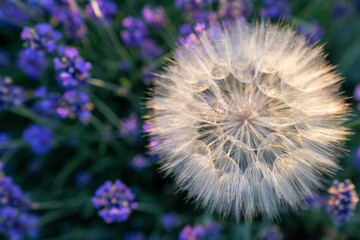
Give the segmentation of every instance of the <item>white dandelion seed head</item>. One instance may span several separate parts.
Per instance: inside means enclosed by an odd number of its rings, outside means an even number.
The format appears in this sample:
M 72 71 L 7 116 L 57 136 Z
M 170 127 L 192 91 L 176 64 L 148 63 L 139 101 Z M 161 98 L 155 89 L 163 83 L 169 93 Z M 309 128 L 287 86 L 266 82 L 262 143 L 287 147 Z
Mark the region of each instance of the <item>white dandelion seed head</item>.
M 186 191 L 189 197 L 201 205 L 224 216 L 233 216 L 237 220 L 245 216 L 250 218 L 259 214 L 277 218 L 279 210 L 289 206 L 296 209 L 301 206 L 302 201 L 323 185 L 323 175 L 333 173 L 338 167 L 336 160 L 348 133 L 342 125 L 347 119 L 349 109 L 339 91 L 341 78 L 326 61 L 321 47 L 309 45 L 304 37 L 298 35 L 291 29 L 265 23 L 252 25 L 242 23 L 230 28 L 211 29 L 199 36 L 199 42 L 191 46 L 180 46 L 174 59 L 156 81 L 147 105 L 149 110 L 149 121 L 153 124 L 149 134 L 160 142 L 153 150 L 160 155 L 162 168 L 168 175 L 173 175 L 179 188 Z

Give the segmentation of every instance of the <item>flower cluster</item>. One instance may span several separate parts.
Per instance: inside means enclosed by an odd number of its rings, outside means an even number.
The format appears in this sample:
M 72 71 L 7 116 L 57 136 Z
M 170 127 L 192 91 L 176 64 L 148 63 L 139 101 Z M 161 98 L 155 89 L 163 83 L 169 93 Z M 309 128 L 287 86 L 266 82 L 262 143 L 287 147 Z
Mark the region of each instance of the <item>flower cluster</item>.
M 259 236 L 261 240 L 282 240 L 283 238 L 283 236 L 281 232 L 280 231 L 279 227 L 276 225 L 272 225 L 272 226 L 267 228 L 261 231 L 260 236 Z
M 189 225 L 188 225 L 183 228 L 183 229 L 179 234 L 179 240 L 203 240 L 205 237 L 206 236 L 204 227 L 200 225 L 195 225 L 193 226 Z
M 29 15 L 20 8 L 14 1 L 10 0 L 4 0 L 0 2 L 0 23 L 4 23 L 6 24 L 19 26 L 25 23 L 30 21 L 30 19 Z
M 330 187 L 328 191 L 331 195 L 328 201 L 328 205 L 327 209 L 333 221 L 340 226 L 344 225 L 345 223 L 349 222 L 351 216 L 352 216 L 358 201 L 358 196 L 355 190 L 355 185 L 348 179 L 343 182 L 340 182 L 336 180 L 334 181 L 332 186 Z
M 285 19 L 289 18 L 291 14 L 288 2 L 287 0 L 263 0 L 264 6 L 261 10 L 260 8 L 260 16 L 263 18 L 267 18 L 274 19 L 281 18 Z
M 7 77 L 1 77 L 0 75 L 0 110 L 7 109 L 9 109 L 22 105 L 24 101 L 24 91 L 22 87 L 16 85 L 12 85 L 13 81 L 11 78 Z
M 135 196 L 127 186 L 123 182 L 119 180 L 115 180 L 115 182 L 107 181 L 101 186 L 96 190 L 95 195 L 92 199 L 92 202 L 97 209 L 99 216 L 103 218 L 106 223 L 121 222 L 126 221 L 130 215 L 133 210 L 137 208 L 137 204 L 138 203 L 134 202 Z
M 170 231 L 175 229 L 180 223 L 179 215 L 174 211 L 172 211 L 163 215 L 161 219 L 161 223 L 163 227 L 166 231 Z
M 54 59 L 54 63 L 57 74 L 57 80 L 60 86 L 61 87 L 66 90 L 73 89 L 77 88 L 86 84 L 90 76 L 90 71 L 92 67 L 90 63 L 85 61 L 80 57 L 78 52 L 76 48 L 72 47 L 68 47 L 60 51 L 61 56 Z
M 0 207 L 0 233 L 6 236 L 7 239 L 12 239 L 16 240 L 25 238 L 27 236 L 31 238 L 35 238 L 38 234 L 37 223 L 37 217 L 29 213 L 32 207 L 32 203 L 29 199 L 25 197 L 20 187 L 15 185 L 11 177 L 5 176 L 3 166 L 0 162 L 0 200 L 1 198 Z
M 23 138 L 23 141 L 29 144 L 33 153 L 36 155 L 43 155 L 49 153 L 54 142 L 54 136 L 53 131 L 49 128 L 35 124 L 31 124 L 28 128 L 24 130 L 22 138 Z
M 158 27 L 162 27 L 166 24 L 166 20 L 167 16 L 166 15 L 165 10 L 163 7 L 159 6 L 153 9 L 148 5 L 145 5 L 142 9 L 142 15 L 145 22 L 151 26 Z
M 76 1 L 72 0 L 45 0 L 41 2 L 42 6 L 49 12 L 54 21 L 59 23 L 63 25 L 68 36 L 72 37 L 76 39 L 82 39 L 87 33 L 87 28 L 82 17 L 77 5 L 76 6 Z
M 41 24 L 37 24 L 35 28 L 31 28 L 27 27 L 24 28 L 21 34 L 21 40 L 25 40 L 24 47 L 28 47 L 36 51 L 52 52 L 56 50 L 57 45 L 57 41 L 61 39 L 62 36 L 60 32 L 54 30 L 51 24 L 45 23 L 39 23 Z
M 17 64 L 20 69 L 32 79 L 34 80 L 38 80 L 41 76 L 42 75 L 42 71 L 46 68 L 47 64 L 46 59 L 46 55 L 43 51 L 39 52 L 31 48 L 25 48 L 27 49 L 23 49 L 19 52 L 18 57 Z

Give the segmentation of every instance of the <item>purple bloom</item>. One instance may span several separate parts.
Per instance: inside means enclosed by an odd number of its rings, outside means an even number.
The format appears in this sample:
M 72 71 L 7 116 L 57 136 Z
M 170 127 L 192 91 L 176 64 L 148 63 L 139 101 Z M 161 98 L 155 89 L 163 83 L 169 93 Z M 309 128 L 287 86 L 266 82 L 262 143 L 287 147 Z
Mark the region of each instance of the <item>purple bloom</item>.
M 211 3 L 215 1 L 213 0 L 175 0 L 175 5 L 176 7 L 184 10 L 190 13 L 200 10 L 202 10 L 206 5 Z
M 36 51 L 43 51 L 52 52 L 56 50 L 57 45 L 57 41 L 61 39 L 61 33 L 57 31 L 54 30 L 51 24 L 45 23 L 39 23 L 41 24 L 37 24 L 35 28 L 31 28 L 27 27 L 24 28 L 21 34 L 21 39 L 26 41 L 25 42 L 23 46 L 31 48 Z
M 253 8 L 251 1 L 247 0 L 232 0 L 234 1 L 229 0 L 231 1 L 226 1 L 221 4 L 219 12 L 220 17 L 226 22 L 233 22 L 239 19 L 250 16 L 251 13 Z
M 196 23 L 195 27 L 194 28 L 195 32 L 200 33 L 201 33 L 206 30 L 206 26 L 207 27 L 205 23 Z
M 148 32 L 146 27 L 142 20 L 131 16 L 127 16 L 129 17 L 124 18 L 122 22 L 123 27 L 125 28 L 121 33 L 121 37 L 124 42 L 127 46 L 139 46 L 146 37 Z
M 87 29 L 83 19 L 79 10 L 74 0 L 44 0 L 40 2 L 44 7 L 51 15 L 53 19 L 63 25 L 67 34 L 72 37 L 77 39 L 81 39 L 87 34 Z
M 211 222 L 206 223 L 204 227 L 205 229 L 206 235 L 210 237 L 211 238 L 217 238 L 218 236 L 221 232 L 223 228 L 220 224 L 214 221 L 209 221 Z
M 162 54 L 162 48 L 158 45 L 151 39 L 146 39 L 141 43 L 140 48 L 139 55 L 141 59 L 146 59 L 150 60 L 154 59 Z
M 196 225 L 192 226 L 191 225 L 187 225 L 179 234 L 179 240 L 202 240 L 204 239 L 206 235 L 205 232 L 204 227 L 200 225 Z
M 0 1 L 0 24 L 2 23 L 14 25 L 19 26 L 25 23 L 30 21 L 30 18 L 27 13 L 24 12 L 16 3 L 11 0 L 2 0 L 4 1 Z
M 102 17 L 107 20 L 110 20 L 110 18 L 116 15 L 118 11 L 117 5 L 112 1 L 108 0 L 98 0 L 94 1 L 96 2 L 99 8 L 101 15 L 102 16 L 98 16 L 96 15 L 92 6 L 90 3 L 86 5 L 86 12 L 89 17 L 92 18 Z
M 354 99 L 359 102 L 360 102 L 360 84 L 359 84 L 357 85 L 356 85 L 353 95 Z
M 42 70 L 46 67 L 46 62 L 45 53 L 43 52 L 38 52 L 30 48 L 28 48 L 20 51 L 18 57 L 17 64 L 19 68 L 31 78 L 35 80 L 40 79 Z
M 92 176 L 89 172 L 82 170 L 83 171 L 79 171 L 75 176 L 75 184 L 79 187 L 83 187 L 87 186 L 90 182 L 92 178 Z
M 308 24 L 300 24 L 298 27 L 298 31 L 299 33 L 304 35 L 308 40 L 310 44 L 314 43 L 320 40 L 324 35 L 324 31 L 322 27 L 320 26 L 319 22 L 315 20 L 316 21 L 312 21 Z
M 0 163 L 0 228 L 0 233 L 4 235 L 9 239 L 23 239 L 26 235 L 32 238 L 37 237 L 38 230 L 37 229 L 37 217 L 28 213 L 31 208 L 32 202 L 27 198 L 23 194 L 22 189 L 13 182 L 12 178 L 5 176 L 2 163 Z
M 350 14 L 351 10 L 351 6 L 347 3 L 344 1 L 336 1 L 333 7 L 333 15 L 337 17 L 344 17 Z
M 333 221 L 340 226 L 341 226 L 348 222 L 353 214 L 357 204 L 358 200 L 358 196 L 355 191 L 355 187 L 351 180 L 347 179 L 343 183 L 336 180 L 333 181 L 333 185 L 329 188 L 328 192 L 331 194 L 328 203 L 327 209 Z
M 149 162 L 147 158 L 142 154 L 138 154 L 134 156 L 131 161 L 131 166 L 137 171 L 141 171 L 145 168 L 149 166 Z
M 180 222 L 180 221 L 179 217 L 177 213 L 173 211 L 167 213 L 162 216 L 161 221 L 163 227 L 166 231 L 170 231 L 173 230 L 179 226 Z
M 130 135 L 137 137 L 140 135 L 139 124 L 138 116 L 134 113 L 133 113 L 127 118 L 123 118 L 121 119 L 120 128 L 120 136 L 123 137 L 127 137 Z
M 90 97 L 85 93 L 74 90 L 70 90 L 66 92 L 65 92 L 61 98 L 58 105 L 57 104 L 56 113 L 57 115 L 62 118 L 69 118 L 73 119 L 78 118 L 80 121 L 85 122 L 88 120 L 91 115 L 91 111 L 93 110 L 93 105 L 90 101 Z
M 0 66 L 1 68 L 5 68 L 5 67 L 9 66 L 10 62 L 10 58 L 8 53 L 4 50 L 0 48 Z
M 59 104 L 61 96 L 59 93 L 48 93 L 46 88 L 44 87 L 40 87 L 36 89 L 35 88 L 34 95 L 37 99 L 32 108 L 37 114 L 44 116 L 51 117 L 55 115 L 56 115 L 56 110 L 59 106 Z
M 165 9 L 161 6 L 159 6 L 153 9 L 148 5 L 147 5 L 142 8 L 142 15 L 145 22 L 151 26 L 158 27 L 163 27 L 166 23 L 167 16 L 166 15 Z
M 279 227 L 276 225 L 272 225 L 272 226 L 267 228 L 262 231 L 261 231 L 260 235 L 260 239 L 263 240 L 282 240 L 283 238 L 283 236 L 281 232 L 280 231 Z
M 189 35 L 192 31 L 192 27 L 190 23 L 185 23 L 179 27 L 179 32 L 182 37 L 185 37 Z
M 36 155 L 43 155 L 49 153 L 54 142 L 54 136 L 52 130 L 46 127 L 41 126 L 36 124 L 31 124 L 28 128 L 24 130 L 22 138 L 23 138 L 23 141 L 29 144 L 33 153 Z
M 90 71 L 92 67 L 90 63 L 85 61 L 80 57 L 76 48 L 72 47 L 68 47 L 60 52 L 61 56 L 54 59 L 55 69 L 57 73 L 57 80 L 59 84 L 62 88 L 66 90 L 73 89 L 86 84 L 90 76 Z
M 7 77 L 1 77 L 0 75 L 0 110 L 5 109 L 9 109 L 22 105 L 24 101 L 24 91 L 22 87 L 16 85 L 12 85 L 13 81 L 11 78 Z
M 154 77 L 154 73 L 155 69 L 151 66 L 146 66 L 142 68 L 143 80 L 144 84 L 147 85 L 151 85 L 153 81 L 155 76 Z
M 8 145 L 7 147 L 9 140 L 10 142 L 10 137 L 7 133 L 3 132 L 0 132 L 0 156 L 8 149 Z
M 359 169 L 360 167 L 360 148 L 359 146 L 356 150 L 355 163 L 355 164 Z
M 144 235 L 145 234 L 139 231 L 134 231 L 136 232 L 128 232 L 124 234 L 124 238 L 122 239 L 127 240 L 146 240 L 146 236 Z
M 326 199 L 321 195 L 314 195 L 306 197 L 304 202 L 306 207 L 309 209 L 313 209 L 316 208 L 320 209 L 326 206 Z
M 137 208 L 137 203 L 134 202 L 135 196 L 127 186 L 119 180 L 115 180 L 115 182 L 107 181 L 101 186 L 96 190 L 95 195 L 92 199 L 93 204 L 98 210 L 99 216 L 103 218 L 106 223 L 123 222 L 127 220 L 133 210 Z
M 264 6 L 264 7 L 260 9 L 260 15 L 262 18 L 266 18 L 275 19 L 282 17 L 282 18 L 287 19 L 289 18 L 291 14 L 289 6 L 287 0 L 263 0 Z

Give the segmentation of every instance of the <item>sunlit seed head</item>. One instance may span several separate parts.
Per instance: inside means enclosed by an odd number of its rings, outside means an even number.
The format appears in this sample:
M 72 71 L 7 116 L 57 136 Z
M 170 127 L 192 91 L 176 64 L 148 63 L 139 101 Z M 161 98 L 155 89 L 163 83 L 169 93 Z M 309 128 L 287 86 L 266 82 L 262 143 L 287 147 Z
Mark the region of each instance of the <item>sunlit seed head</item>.
M 330 174 L 337 169 L 336 158 L 348 133 L 342 125 L 347 119 L 348 107 L 339 93 L 339 84 L 342 79 L 325 60 L 321 47 L 309 45 L 304 37 L 296 35 L 292 29 L 263 23 L 254 25 L 241 24 L 223 29 L 210 29 L 202 34 L 194 45 L 179 47 L 175 58 L 157 79 L 148 102 L 149 117 L 152 127 L 148 132 L 161 143 L 152 149 L 161 156 L 162 169 L 168 174 L 173 175 L 179 188 L 186 191 L 189 197 L 203 206 L 224 216 L 231 215 L 238 220 L 244 216 L 251 217 L 261 214 L 276 217 L 281 209 L 287 206 L 298 208 L 304 199 L 323 186 L 323 174 Z

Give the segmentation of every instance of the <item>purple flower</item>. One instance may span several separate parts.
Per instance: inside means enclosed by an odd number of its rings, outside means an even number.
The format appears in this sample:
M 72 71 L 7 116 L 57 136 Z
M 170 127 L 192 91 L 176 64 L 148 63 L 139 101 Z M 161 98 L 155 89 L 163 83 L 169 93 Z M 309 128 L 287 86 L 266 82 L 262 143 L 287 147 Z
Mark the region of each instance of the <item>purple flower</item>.
M 204 239 L 206 235 L 205 232 L 204 227 L 200 225 L 195 225 L 193 226 L 189 225 L 188 225 L 183 228 L 183 229 L 179 234 L 179 240 L 202 240 Z
M 165 214 L 161 217 L 161 221 L 163 228 L 167 231 L 169 231 L 173 230 L 179 226 L 180 222 L 180 221 L 179 217 L 177 213 L 173 211 L 172 211 Z
M 190 13 L 200 10 L 202 10 L 206 5 L 211 3 L 215 1 L 213 0 L 175 0 L 175 5 L 176 7 L 184 10 Z
M 18 57 L 17 64 L 19 68 L 31 78 L 35 80 L 39 79 L 41 77 L 41 73 L 44 68 L 45 68 L 47 64 L 46 63 L 45 53 L 43 52 L 38 52 L 30 48 L 28 48 L 20 51 Z
M 326 206 L 326 199 L 321 195 L 313 195 L 305 198 L 304 202 L 305 206 L 309 209 L 314 209 L 316 208 L 321 209 Z
M 214 221 L 209 221 L 211 222 L 206 223 L 204 227 L 205 229 L 206 235 L 210 238 L 217 238 L 221 232 L 223 228 L 220 224 Z
M 189 35 L 192 31 L 192 25 L 189 23 L 185 23 L 179 27 L 179 32 L 182 37 L 185 37 Z
M 99 216 L 103 218 L 106 223 L 123 222 L 127 220 L 133 210 L 137 208 L 137 203 L 134 202 L 135 196 L 127 186 L 119 180 L 115 180 L 115 182 L 107 181 L 101 186 L 96 190 L 95 195 L 92 199 L 93 204 L 98 210 Z
M 7 109 L 9 109 L 22 105 L 24 101 L 24 91 L 22 87 L 16 85 L 12 85 L 13 81 L 11 78 L 7 77 L 1 77 L 0 75 L 0 110 Z
M 127 137 L 130 135 L 134 136 L 132 137 L 137 137 L 140 135 L 139 124 L 138 116 L 134 113 L 133 113 L 127 118 L 122 118 L 120 124 L 120 136 L 123 137 Z
M 143 81 L 145 85 L 151 85 L 155 77 L 154 75 L 154 71 L 155 71 L 154 67 L 150 66 L 146 66 L 142 68 Z
M 141 171 L 145 168 L 149 166 L 149 162 L 147 158 L 142 154 L 138 154 L 134 156 L 131 161 L 131 166 L 137 171 Z
M 116 4 L 112 1 L 108 0 L 97 0 L 94 2 L 96 2 L 99 8 L 101 16 L 97 16 L 91 4 L 90 3 L 86 5 L 86 12 L 89 17 L 92 18 L 102 17 L 107 20 L 111 20 L 109 19 L 114 16 L 118 13 L 118 9 Z
M 260 235 L 260 239 L 263 240 L 282 240 L 283 238 L 283 236 L 281 232 L 280 231 L 279 227 L 276 225 L 272 225 L 272 226 L 267 228 L 262 231 L 261 231 Z
M 4 50 L 0 48 L 0 67 L 3 68 L 4 68 L 10 65 L 10 58 L 8 53 Z
M 51 15 L 53 19 L 63 25 L 68 36 L 78 39 L 82 39 L 87 33 L 87 29 L 83 19 L 79 10 L 74 0 L 44 0 L 40 2 L 44 7 Z
M 356 101 L 360 102 L 360 84 L 356 85 L 356 86 L 354 90 L 353 96 Z
M 141 59 L 145 59 L 150 60 L 154 59 L 162 54 L 162 48 L 158 45 L 151 39 L 146 39 L 141 43 L 140 48 L 139 55 Z
M 75 184 L 79 187 L 83 187 L 87 186 L 90 182 L 92 178 L 92 175 L 88 172 L 84 170 L 80 171 L 75 175 L 74 181 L 75 179 Z
M 161 6 L 159 6 L 153 9 L 148 5 L 145 5 L 142 9 L 142 15 L 145 22 L 151 26 L 158 27 L 163 27 L 166 23 L 167 16 L 166 15 L 165 9 Z
M 38 231 L 37 226 L 37 217 L 33 215 L 29 214 L 32 204 L 31 200 L 25 197 L 20 187 L 16 185 L 10 177 L 5 176 L 2 163 L 0 163 L 0 229 L 0 233 L 6 236 L 7 239 L 23 239 L 26 235 L 32 238 L 38 237 L 37 236 Z
M 43 155 L 49 153 L 54 142 L 54 136 L 52 130 L 46 127 L 41 126 L 36 124 L 31 124 L 28 128 L 24 130 L 22 138 L 23 138 L 23 141 L 29 144 L 33 153 L 36 155 Z
M 57 105 L 56 112 L 57 115 L 62 118 L 69 118 L 73 119 L 77 118 L 81 121 L 83 122 L 87 122 L 91 115 L 91 111 L 93 110 L 93 105 L 90 101 L 90 98 L 86 93 L 74 90 L 70 90 L 66 92 L 65 92 L 59 101 L 59 104 Z
M 10 136 L 5 132 L 0 132 L 0 156 L 8 149 L 8 145 L 7 147 L 9 140 L 10 142 Z
M 46 88 L 44 87 L 40 87 L 34 90 L 34 97 L 38 98 L 32 107 L 33 111 L 40 115 L 50 117 L 56 115 L 56 109 L 58 108 L 61 96 L 59 93 L 48 93 Z
M 57 31 L 54 30 L 51 24 L 45 23 L 39 23 L 41 24 L 37 24 L 35 28 L 31 28 L 27 27 L 24 28 L 21 34 L 21 39 L 25 41 L 24 46 L 27 47 L 31 48 L 36 51 L 40 51 L 51 52 L 55 51 L 57 46 L 57 41 L 61 39 L 61 33 Z
M 291 14 L 289 6 L 287 0 L 263 0 L 264 6 L 264 7 L 260 9 L 260 15 L 263 19 L 264 18 L 276 19 L 281 17 L 282 18 L 287 19 L 289 18 Z
M 139 231 L 134 231 L 136 232 L 128 232 L 124 234 L 124 238 L 122 239 L 127 240 L 146 240 L 146 236 L 144 235 L 145 234 Z
M 356 151 L 355 162 L 356 167 L 360 168 L 360 147 L 357 147 Z
M 0 24 L 2 23 L 14 25 L 19 26 L 26 23 L 30 21 L 30 19 L 29 15 L 22 10 L 14 1 L 10 0 L 2 0 L 4 1 L 0 1 Z
M 336 1 L 333 7 L 333 15 L 341 18 L 349 15 L 351 11 L 351 5 L 350 5 L 344 1 Z
M 251 1 L 247 0 L 232 0 L 234 1 L 229 0 L 231 1 L 226 1 L 221 3 L 219 12 L 219 16 L 223 19 L 224 22 L 233 22 L 239 19 L 250 16 L 251 12 L 252 12 L 253 8 Z
M 355 191 L 355 187 L 351 180 L 347 179 L 343 183 L 336 180 L 333 181 L 333 185 L 329 188 L 328 192 L 330 193 L 330 197 L 328 201 L 327 211 L 328 211 L 333 221 L 340 226 L 341 226 L 348 222 L 353 214 L 357 204 L 358 200 L 358 196 Z
M 318 21 L 314 20 L 315 21 L 312 21 L 308 24 L 300 24 L 298 27 L 298 31 L 299 33 L 304 35 L 308 40 L 310 44 L 314 43 L 320 40 L 324 35 L 324 31 L 322 27 L 320 25 Z
M 60 52 L 61 56 L 54 59 L 55 69 L 57 73 L 57 80 L 60 86 L 61 87 L 66 90 L 77 88 L 86 84 L 90 76 L 90 71 L 92 67 L 91 63 L 84 61 L 84 59 L 80 57 L 76 48 L 72 47 L 68 47 Z
M 148 32 L 146 27 L 142 20 L 131 16 L 127 16 L 129 17 L 124 18 L 122 22 L 123 27 L 125 28 L 121 33 L 121 37 L 124 42 L 127 46 L 139 46 L 146 37 Z
M 194 28 L 195 32 L 199 33 L 197 34 L 201 33 L 206 30 L 206 26 L 207 27 L 205 23 L 196 23 L 195 27 Z

